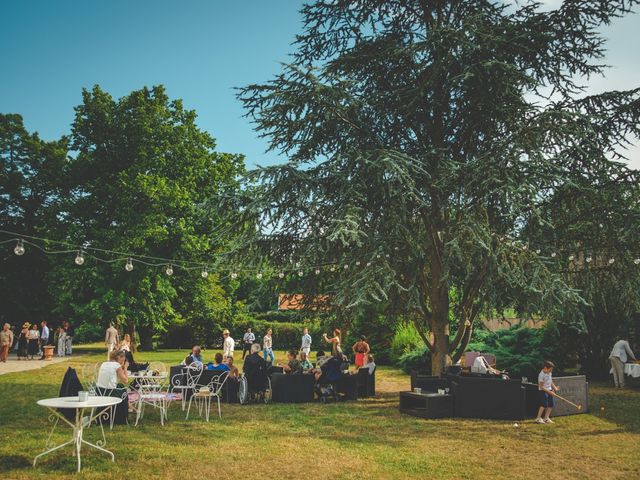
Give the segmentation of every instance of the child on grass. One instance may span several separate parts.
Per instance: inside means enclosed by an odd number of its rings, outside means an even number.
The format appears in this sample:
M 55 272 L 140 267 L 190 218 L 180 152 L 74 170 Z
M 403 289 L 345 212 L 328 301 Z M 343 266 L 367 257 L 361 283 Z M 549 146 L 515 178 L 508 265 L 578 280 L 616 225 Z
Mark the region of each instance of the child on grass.
M 553 383 L 552 374 L 553 368 L 556 366 L 550 361 L 545 361 L 538 377 L 539 392 L 540 398 L 540 405 L 535 422 L 540 424 L 551 423 L 555 423 L 549 418 L 554 404 L 554 398 L 559 388 Z

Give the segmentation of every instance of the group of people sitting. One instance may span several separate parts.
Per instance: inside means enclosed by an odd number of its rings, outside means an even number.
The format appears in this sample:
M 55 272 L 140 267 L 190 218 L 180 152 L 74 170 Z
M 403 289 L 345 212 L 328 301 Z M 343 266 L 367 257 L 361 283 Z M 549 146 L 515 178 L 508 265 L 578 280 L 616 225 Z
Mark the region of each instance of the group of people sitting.
M 223 354 L 218 352 L 214 356 L 214 361 L 205 364 L 202 356 L 201 347 L 197 345 L 192 348 L 191 352 L 184 360 L 184 365 L 189 366 L 195 363 L 200 363 L 205 369 L 216 371 L 229 371 L 229 378 L 238 378 L 239 374 L 239 370 L 234 364 L 234 360 L 232 355 L 223 356 Z

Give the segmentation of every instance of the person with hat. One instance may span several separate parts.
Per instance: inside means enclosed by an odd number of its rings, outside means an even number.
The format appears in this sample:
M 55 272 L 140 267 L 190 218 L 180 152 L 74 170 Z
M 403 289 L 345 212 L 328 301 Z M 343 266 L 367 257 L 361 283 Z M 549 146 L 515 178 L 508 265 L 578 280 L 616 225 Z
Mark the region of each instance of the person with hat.
M 230 335 L 229 329 L 224 329 L 223 332 L 224 341 L 223 344 L 223 357 L 226 358 L 230 356 L 232 357 L 234 352 L 235 345 L 235 341 Z
M 18 337 L 18 350 L 17 354 L 18 356 L 18 360 L 22 359 L 26 360 L 28 356 L 28 338 L 30 325 L 27 321 L 23 325 Z
M 8 323 L 4 323 L 2 331 L 0 331 L 0 361 L 6 363 L 8 356 L 9 351 L 13 344 L 14 338 L 13 332 L 12 332 Z

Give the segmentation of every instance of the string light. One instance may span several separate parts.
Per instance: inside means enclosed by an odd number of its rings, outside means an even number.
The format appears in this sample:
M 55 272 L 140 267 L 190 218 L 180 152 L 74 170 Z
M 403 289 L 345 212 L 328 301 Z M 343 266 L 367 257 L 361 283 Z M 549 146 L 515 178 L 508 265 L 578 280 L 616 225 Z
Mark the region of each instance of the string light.
M 15 255 L 20 256 L 21 256 L 25 253 L 25 249 L 24 244 L 22 239 L 17 240 L 17 244 L 14 249 L 14 251 Z
M 609 265 L 612 265 L 615 261 L 615 259 L 614 258 L 610 258 L 608 261 Z
M 635 265 L 639 265 L 640 263 L 640 258 L 635 258 L 637 259 L 633 259 L 635 260 L 633 261 Z
M 129 272 L 133 270 L 134 266 L 133 268 L 132 258 L 128 258 L 125 266 L 125 270 Z
M 372 266 L 371 265 L 371 262 L 367 262 L 366 265 L 368 267 Z
M 573 261 L 575 257 L 573 254 L 569 256 L 568 259 L 569 261 Z
M 173 275 L 174 271 L 172 266 L 171 264 L 167 266 L 165 271 L 166 275 L 171 276 Z
M 535 253 L 539 255 L 541 252 L 541 250 L 540 249 L 536 249 L 535 252 Z
M 83 250 L 79 250 L 75 258 L 75 263 L 79 266 L 83 265 L 85 261 L 84 255 L 82 251 Z
M 233 279 L 237 279 L 238 275 L 236 272 L 231 272 L 230 276 L 232 280 Z
M 346 263 L 343 267 L 344 270 L 347 270 L 349 267 L 348 263 L 347 265 Z
M 330 268 L 331 273 L 332 272 L 335 272 L 336 268 L 336 267 L 332 265 Z
M 207 269 L 206 267 L 202 270 L 201 274 L 202 278 L 207 278 L 209 274 Z
M 257 272 L 256 274 L 256 278 L 258 279 L 262 279 L 263 276 L 262 272 Z
M 316 269 L 315 272 L 316 275 L 319 275 L 321 273 L 320 269 Z
M 301 269 L 299 272 L 298 270 L 298 276 L 301 277 L 305 274 L 304 273 Z
M 285 277 L 285 273 L 284 272 L 280 272 L 278 275 L 280 279 L 283 279 Z
M 360 266 L 361 264 L 361 262 L 359 261 L 357 261 L 355 262 L 356 266 Z
M 555 253 L 557 252 L 552 252 L 551 255 L 552 258 L 555 258 L 557 254 Z
M 590 256 L 589 256 L 586 258 L 586 262 L 589 263 L 593 262 L 592 261 L 592 257 Z

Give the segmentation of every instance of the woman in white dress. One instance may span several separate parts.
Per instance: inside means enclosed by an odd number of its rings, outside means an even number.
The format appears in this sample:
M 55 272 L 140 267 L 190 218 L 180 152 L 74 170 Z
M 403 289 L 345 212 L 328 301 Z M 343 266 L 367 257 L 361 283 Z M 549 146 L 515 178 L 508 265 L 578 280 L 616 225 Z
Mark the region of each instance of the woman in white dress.
M 101 363 L 96 384 L 96 390 L 98 395 L 111 396 L 124 399 L 115 407 L 115 419 L 114 423 L 119 424 L 127 423 L 128 409 L 128 397 L 126 389 L 128 382 L 128 377 L 127 372 L 129 365 L 123 350 L 116 350 L 111 352 L 109 361 Z

